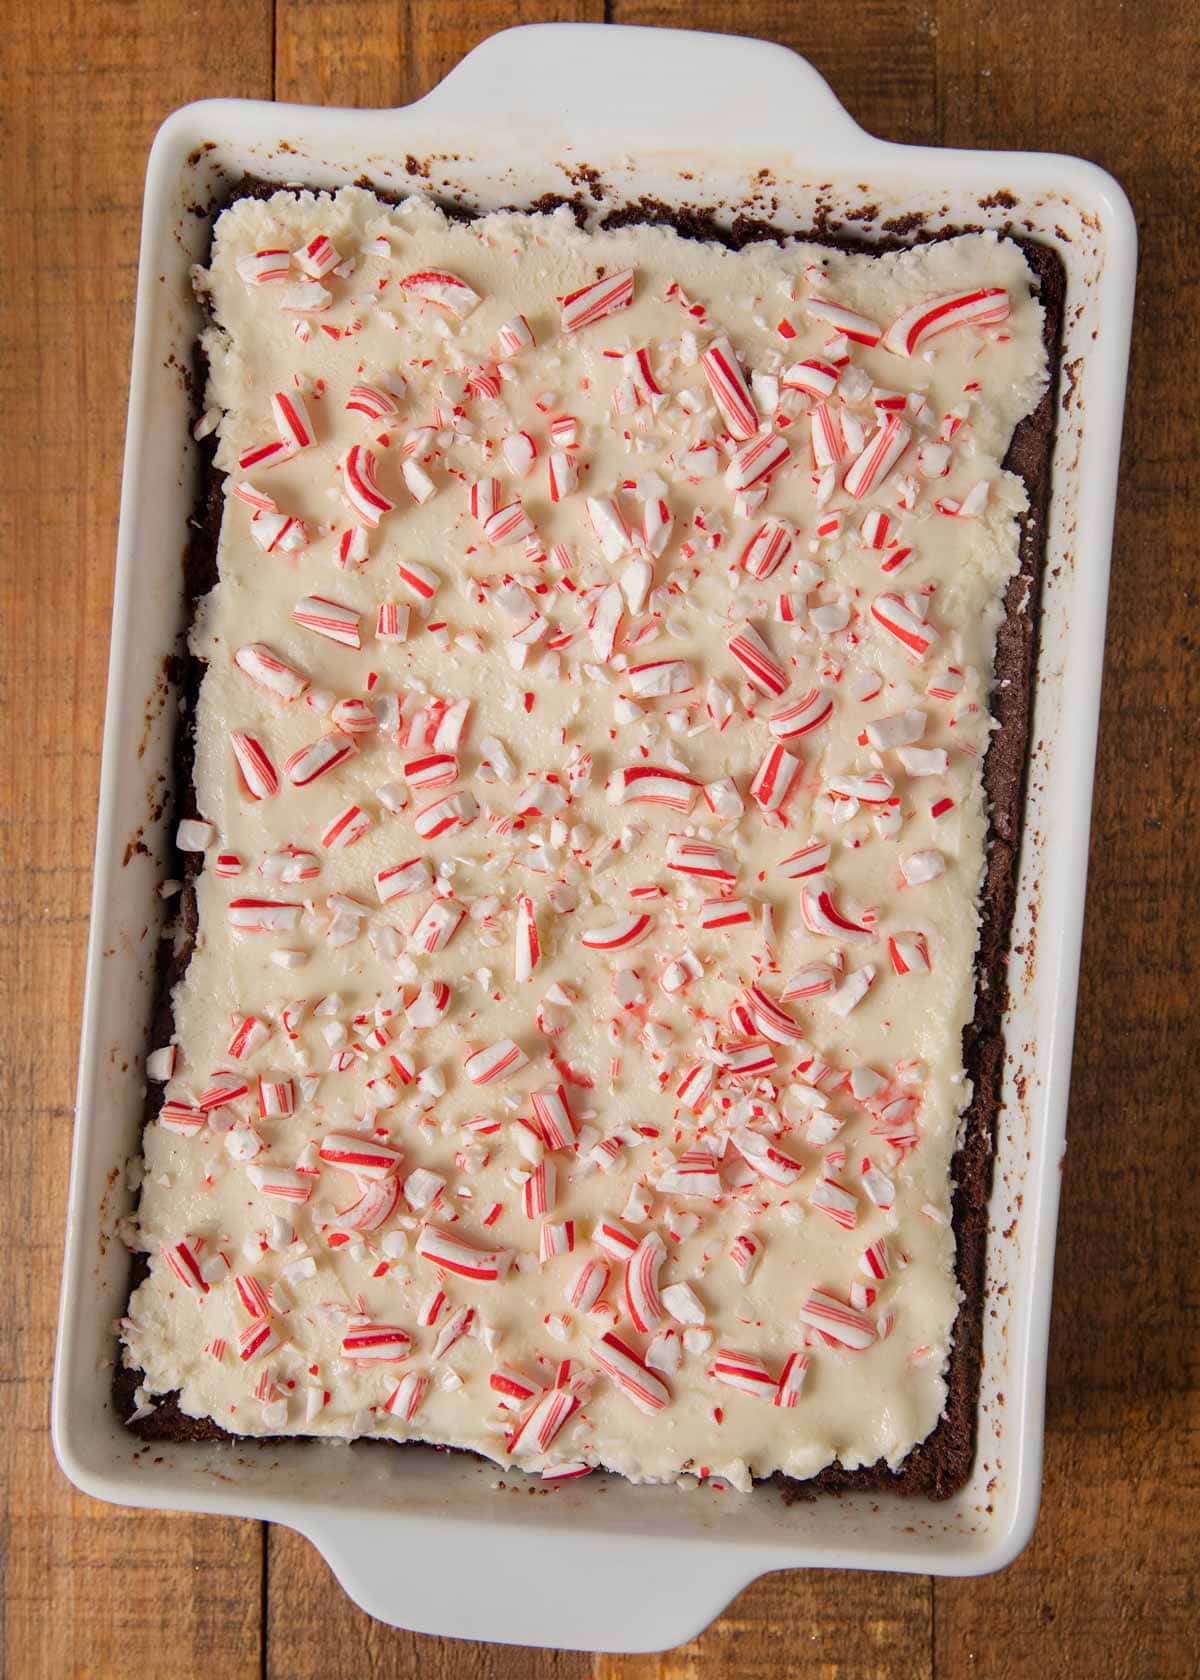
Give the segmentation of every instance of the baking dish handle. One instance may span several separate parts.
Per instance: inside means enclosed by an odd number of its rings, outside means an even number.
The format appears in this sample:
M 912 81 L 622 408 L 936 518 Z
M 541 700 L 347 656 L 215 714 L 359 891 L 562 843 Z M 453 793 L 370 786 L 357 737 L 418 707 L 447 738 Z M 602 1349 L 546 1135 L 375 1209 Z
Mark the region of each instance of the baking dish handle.
M 683 30 L 561 23 L 522 26 L 501 31 L 480 43 L 420 102 L 423 113 L 496 124 L 499 132 L 532 125 L 591 132 L 613 127 L 616 115 L 622 131 L 637 142 L 679 146 L 679 133 L 693 133 L 698 109 L 712 134 L 728 135 L 731 153 L 770 145 L 790 153 L 838 156 L 863 134 L 817 71 L 801 56 L 776 43 Z M 530 106 L 529 88 L 538 89 L 537 106 Z
M 332 1517 L 327 1513 L 300 1529 L 326 1560 L 347 1595 L 374 1619 L 415 1632 L 447 1637 L 550 1648 L 629 1653 L 668 1650 L 698 1635 L 742 1588 L 771 1565 L 710 1544 L 680 1547 L 656 1540 L 652 1533 L 625 1537 L 574 1528 L 549 1536 L 542 1532 L 523 1535 L 519 1526 L 436 1519 L 427 1524 L 418 1547 L 398 1546 L 387 1520 L 371 1512 Z

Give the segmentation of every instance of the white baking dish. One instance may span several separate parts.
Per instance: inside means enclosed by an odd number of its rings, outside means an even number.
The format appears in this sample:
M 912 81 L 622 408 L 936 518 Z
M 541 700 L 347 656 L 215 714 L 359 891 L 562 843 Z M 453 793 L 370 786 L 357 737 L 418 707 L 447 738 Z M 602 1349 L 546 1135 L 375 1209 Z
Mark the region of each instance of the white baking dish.
M 790 1567 L 845 1566 L 967 1575 L 1002 1567 L 1029 1539 L 1039 1499 L 1050 1287 L 1078 966 L 1108 570 L 1135 261 L 1133 217 L 1118 185 L 1088 163 L 1058 156 L 933 150 L 882 143 L 859 130 L 808 64 L 783 49 L 749 40 L 660 31 L 552 24 L 505 32 L 485 42 L 421 103 L 397 111 L 367 112 L 213 100 L 174 113 L 155 140 L 147 181 L 117 570 L 90 947 L 53 1414 L 56 1451 L 67 1476 L 87 1493 L 116 1502 L 271 1519 L 301 1530 L 321 1549 L 351 1596 L 374 1616 L 418 1631 L 604 1651 L 662 1649 L 690 1637 L 760 1572 Z M 136 1147 L 167 820 L 158 815 L 174 722 L 161 671 L 182 627 L 179 559 L 195 488 L 184 377 L 198 320 L 187 274 L 208 240 L 203 214 L 222 181 L 248 172 L 283 182 L 336 185 L 365 176 L 386 189 L 433 188 L 489 207 L 574 190 L 570 177 L 583 164 L 597 170 L 614 204 L 644 195 L 749 210 L 791 230 L 854 209 L 853 231 L 869 238 L 890 215 L 921 210 L 928 226 L 1014 224 L 1059 248 L 1069 273 L 1064 382 L 1071 394 L 1060 415 L 1025 852 L 1021 870 L 1003 1128 L 993 1201 L 992 1239 L 979 1454 L 970 1486 L 940 1506 L 867 1495 L 787 1507 L 777 1493 L 639 1488 L 598 1474 L 534 1500 L 512 1491 L 523 1480 L 462 1456 L 374 1447 L 186 1445 L 144 1451 L 115 1415 L 111 1399 L 112 1325 L 123 1309 L 129 1262 L 113 1226 L 129 1204 L 120 1167 Z M 428 180 L 405 168 L 430 159 Z

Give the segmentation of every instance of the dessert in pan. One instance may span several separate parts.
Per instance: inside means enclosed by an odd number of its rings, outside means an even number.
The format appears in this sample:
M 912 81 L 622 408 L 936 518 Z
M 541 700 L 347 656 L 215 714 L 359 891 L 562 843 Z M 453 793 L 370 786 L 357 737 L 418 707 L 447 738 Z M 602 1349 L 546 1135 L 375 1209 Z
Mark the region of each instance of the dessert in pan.
M 969 1472 L 978 1371 L 988 1168 L 1003 1049 L 999 1026 L 1022 797 L 1061 272 L 1046 250 L 977 232 L 874 255 L 796 239 L 731 246 L 646 222 L 582 229 L 568 210 L 449 218 L 431 202 L 346 190 L 238 198 L 220 215 L 199 289 L 210 311 L 203 434 L 215 440 L 211 551 L 193 567 L 192 672 L 180 752 L 185 877 L 133 1240 L 141 1267 L 121 1333 L 133 1424 L 146 1435 L 320 1436 L 432 1441 L 557 1479 L 605 1467 L 637 1480 L 786 1478 L 812 1488 L 878 1484 L 943 1495 Z

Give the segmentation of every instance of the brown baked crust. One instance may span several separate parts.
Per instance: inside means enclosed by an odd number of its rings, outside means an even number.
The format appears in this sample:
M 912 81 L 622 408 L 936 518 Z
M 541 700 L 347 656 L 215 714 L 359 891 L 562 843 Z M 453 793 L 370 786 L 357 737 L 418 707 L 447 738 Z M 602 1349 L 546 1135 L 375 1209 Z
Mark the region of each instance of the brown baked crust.
M 1003 1019 L 1008 999 L 1007 966 L 1023 821 L 1062 341 L 1066 277 L 1058 252 L 1027 237 L 1011 234 L 1037 278 L 1050 377 L 1037 408 L 1017 425 L 1003 464 L 1024 482 L 1029 504 L 1019 523 L 1019 565 L 1005 593 L 1005 615 L 997 636 L 992 708 L 996 723 L 982 775 L 990 812 L 989 846 L 982 894 L 975 1013 L 964 1031 L 963 1055 L 973 1094 L 963 1119 L 962 1142 L 952 1162 L 956 1276 L 961 1296 L 947 1372 L 947 1403 L 937 1425 L 894 1471 L 883 1461 L 851 1471 L 835 1463 L 804 1481 L 778 1474 L 769 1478 L 791 1502 L 822 1494 L 876 1490 L 945 1500 L 967 1483 L 975 1457 L 981 1372 L 988 1214 L 1004 1067 Z M 599 224 L 606 228 L 643 224 L 669 225 L 686 237 L 717 241 L 734 249 L 786 236 L 767 223 L 740 215 L 726 228 L 708 208 L 674 208 L 646 198 L 610 211 Z M 195 877 L 201 865 L 195 854 L 176 854 L 174 874 L 184 883 L 176 925 L 162 937 L 151 1043 L 168 1043 L 173 1025 L 172 992 L 188 965 L 196 929 Z M 215 466 L 215 439 L 201 445 L 201 485 L 184 567 L 188 609 L 215 585 L 224 478 Z M 174 761 L 176 815 L 197 815 L 193 774 L 195 709 L 204 663 L 186 654 L 172 659 L 169 674 L 180 695 L 180 719 Z M 188 1416 L 173 1393 L 155 1399 L 155 1411 L 129 1427 L 146 1441 L 265 1440 L 235 1436 L 210 1419 Z M 871 243 L 818 228 L 798 236 L 841 250 L 880 251 L 955 236 L 970 229 L 958 228 Z M 135 1410 L 133 1395 L 144 1374 L 118 1360 L 114 1375 L 114 1404 L 123 1416 Z M 212 213 L 243 197 L 268 197 L 279 187 L 247 178 Z M 581 221 L 586 213 L 581 201 L 548 197 L 527 208 L 547 212 L 567 203 Z M 145 1255 L 134 1255 L 130 1294 L 148 1270 Z M 198 407 L 204 391 L 205 370 L 198 346 L 195 376 Z M 157 1099 L 149 1092 L 144 1123 L 156 1113 Z M 442 206 L 460 216 L 461 205 Z

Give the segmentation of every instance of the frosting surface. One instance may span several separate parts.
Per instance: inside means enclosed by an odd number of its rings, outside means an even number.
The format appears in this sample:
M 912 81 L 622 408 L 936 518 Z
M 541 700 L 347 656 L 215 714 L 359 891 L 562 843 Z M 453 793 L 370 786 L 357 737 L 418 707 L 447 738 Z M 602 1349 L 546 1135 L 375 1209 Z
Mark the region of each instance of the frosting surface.
M 198 702 L 195 763 L 198 938 L 175 1001 L 162 1116 L 146 1128 L 135 1241 L 151 1258 L 122 1330 L 144 1406 L 178 1388 L 182 1410 L 247 1435 L 386 1436 L 460 1446 L 551 1476 L 602 1464 L 639 1481 L 706 1473 L 731 1480 L 902 1461 L 940 1417 L 956 1308 L 950 1164 L 968 1097 L 961 1036 L 974 1011 L 990 673 L 1025 490 L 999 463 L 1046 384 L 1041 312 L 1020 248 L 982 233 L 870 258 L 795 241 L 731 251 L 653 227 L 581 232 L 567 211 L 453 221 L 419 198 L 391 208 L 361 189 L 239 201 L 222 215 L 198 288 L 210 306 L 208 415 L 226 479 L 216 587 L 198 606 L 190 643 L 206 667 Z

